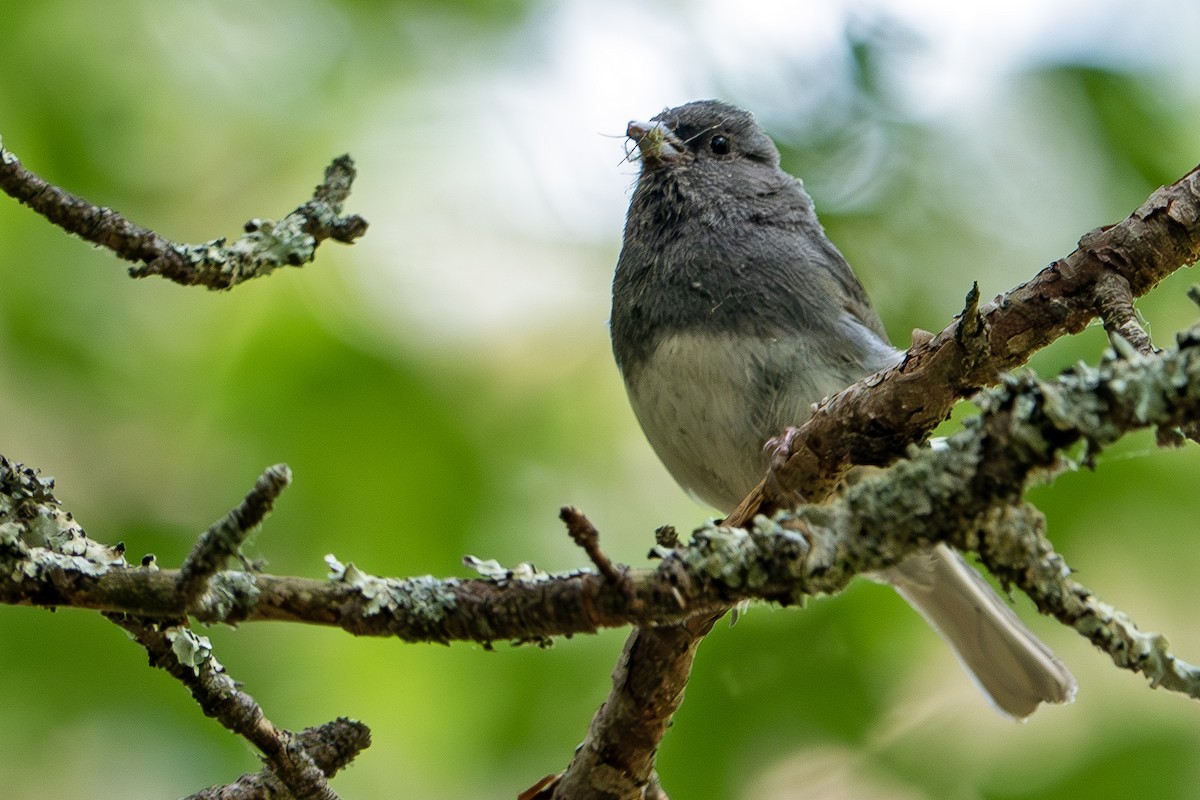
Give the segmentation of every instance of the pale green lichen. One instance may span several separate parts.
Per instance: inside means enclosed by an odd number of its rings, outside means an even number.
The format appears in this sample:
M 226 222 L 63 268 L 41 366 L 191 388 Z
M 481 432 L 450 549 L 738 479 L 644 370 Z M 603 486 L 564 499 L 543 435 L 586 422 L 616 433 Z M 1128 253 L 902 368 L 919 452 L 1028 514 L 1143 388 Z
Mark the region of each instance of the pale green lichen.
M 317 244 L 316 239 L 304 231 L 305 219 L 298 215 L 290 215 L 280 221 L 253 219 L 246 224 L 246 234 L 231 242 L 221 238 L 198 244 L 175 245 L 173 249 L 186 262 L 202 274 L 219 274 L 227 278 L 221 285 L 229 287 L 251 278 L 265 276 L 281 266 L 297 266 L 312 260 Z
M 429 575 L 403 579 L 383 578 L 363 572 L 350 562 L 343 564 L 330 553 L 325 559 L 330 568 L 330 579 L 353 587 L 364 600 L 363 615 L 369 617 L 384 613 L 411 621 L 416 627 L 432 630 L 439 628 L 447 615 L 453 612 L 458 601 L 453 590 L 460 583 L 454 579 L 440 580 Z
M 734 588 L 739 588 L 746 584 L 745 577 L 747 555 L 752 555 L 753 541 L 748 532 L 738 528 L 728 528 L 709 525 L 693 532 L 692 547 L 688 548 L 686 558 L 697 573 Z
M 206 665 L 212 667 L 215 671 L 220 671 L 220 666 L 212 655 L 212 645 L 208 637 L 198 635 L 188 628 L 176 627 L 166 632 L 166 638 L 171 645 L 172 651 L 179 663 L 192 669 L 193 673 L 198 675 L 201 667 Z
M 472 555 L 466 555 L 462 560 L 464 565 L 478 573 L 481 577 L 502 584 L 509 581 L 525 584 L 545 583 L 551 581 L 555 576 L 543 570 L 538 569 L 531 562 L 522 562 L 511 568 L 504 567 L 497 561 L 493 559 L 480 559 Z
M 387 606 L 390 612 L 393 608 L 402 608 L 406 616 L 420 628 L 433 630 L 441 628 L 447 616 L 453 612 L 457 605 L 457 598 L 451 588 L 458 582 L 435 579 L 431 574 L 412 578 L 386 581 L 388 590 L 386 594 Z M 380 595 L 379 600 L 383 600 L 385 595 Z
M 50 570 L 59 570 L 97 577 L 106 574 L 115 566 L 125 566 L 123 560 L 103 563 L 86 556 L 74 556 L 51 552 L 36 548 L 31 551 L 31 558 L 26 569 L 26 574 L 31 577 L 40 579 L 48 574 Z
M 7 550 L 21 550 L 23 543 L 21 539 L 23 528 L 15 522 L 7 521 L 0 524 L 0 549 Z
M 233 570 L 220 572 L 213 576 L 205 592 L 192 608 L 192 612 L 197 618 L 207 622 L 219 622 L 243 617 L 255 607 L 261 595 L 261 590 L 253 573 Z
M 690 546 L 670 551 L 669 557 L 683 561 L 689 573 L 701 576 L 735 593 L 755 593 L 772 584 L 780 582 L 783 575 L 799 575 L 809 545 L 803 536 L 780 526 L 775 520 L 760 516 L 751 530 L 708 525 L 694 531 Z
M 70 513 L 62 510 L 53 494 L 54 478 L 42 476 L 35 470 L 0 456 L 0 516 L 7 537 L 17 536 L 21 542 L 35 550 L 26 556 L 50 561 L 61 567 L 96 574 L 109 566 L 125 565 L 123 545 L 109 546 L 91 540 Z M 26 566 L 25 574 L 39 573 L 41 568 Z M 49 556 L 62 556 L 58 560 Z
M 1200 668 L 1180 660 L 1171 653 L 1167 638 L 1159 632 L 1145 632 L 1138 630 L 1134 622 L 1124 613 L 1090 595 L 1087 605 L 1090 612 L 1079 619 L 1074 625 L 1080 633 L 1100 645 L 1108 652 L 1117 666 L 1143 673 L 1153 688 L 1162 688 L 1187 694 L 1200 700 Z

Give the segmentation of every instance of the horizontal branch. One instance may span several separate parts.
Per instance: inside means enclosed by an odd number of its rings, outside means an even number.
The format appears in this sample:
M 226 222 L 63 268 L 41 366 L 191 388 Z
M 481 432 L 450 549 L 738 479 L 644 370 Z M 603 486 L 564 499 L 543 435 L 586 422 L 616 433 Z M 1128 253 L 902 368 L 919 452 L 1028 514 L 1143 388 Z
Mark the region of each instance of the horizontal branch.
M 326 170 L 324 180 L 314 191 L 313 197 L 279 221 L 253 219 L 245 223 L 243 236 L 231 242 L 221 238 L 198 244 L 176 244 L 150 229 L 136 224 L 115 210 L 97 205 L 51 184 L 22 166 L 17 156 L 0 146 L 0 189 L 68 232 L 110 250 L 122 259 L 140 264 L 130 269 L 131 277 L 158 275 L 185 285 L 201 285 L 213 289 L 226 289 L 252 278 L 263 276 L 282 266 L 300 266 L 312 260 L 319 242 L 329 238 L 348 244 L 366 232 L 367 222 L 359 216 L 342 216 L 342 207 L 348 196 L 356 171 L 349 155 L 337 157 Z
M 988 537 L 990 514 L 1018 503 L 1031 477 L 1055 468 L 1063 451 L 1082 441 L 1092 453 L 1138 428 L 1175 425 L 1200 417 L 1200 332 L 1181 333 L 1177 348 L 1150 357 L 1108 358 L 1096 368 L 1081 367 L 1050 382 L 1032 376 L 1012 377 L 980 398 L 984 412 L 948 441 L 946 450 L 926 450 L 858 483 L 830 503 L 802 507 L 771 520 L 761 516 L 749 530 L 714 526 L 698 530 L 686 546 L 655 548 L 663 562 L 655 569 L 624 569 L 621 582 L 589 570 L 553 575 L 526 568 L 475 579 L 381 578 L 329 558 L 334 574 L 326 581 L 228 571 L 216 573 L 190 612 L 204 622 L 283 620 L 340 627 L 357 635 L 393 636 L 409 641 L 541 641 L 550 636 L 594 631 L 602 627 L 680 623 L 717 613 L 742 600 L 757 598 L 789 605 L 811 595 L 837 593 L 856 575 L 892 567 L 920 547 L 943 541 L 978 554 L 998 576 L 1030 594 L 1044 610 L 1080 629 L 1078 612 L 1049 604 L 1044 598 L 1064 594 L 1091 597 L 1081 586 L 1038 583 L 1000 557 L 1006 545 Z M 21 535 L 28 520 L 63 516 L 44 482 L 8 461 L 0 461 L 0 585 L 0 601 L 12 604 L 67 605 L 174 620 L 185 613 L 176 571 L 127 566 L 122 560 L 103 563 L 25 544 Z M 83 535 L 79 530 L 67 542 L 77 543 Z

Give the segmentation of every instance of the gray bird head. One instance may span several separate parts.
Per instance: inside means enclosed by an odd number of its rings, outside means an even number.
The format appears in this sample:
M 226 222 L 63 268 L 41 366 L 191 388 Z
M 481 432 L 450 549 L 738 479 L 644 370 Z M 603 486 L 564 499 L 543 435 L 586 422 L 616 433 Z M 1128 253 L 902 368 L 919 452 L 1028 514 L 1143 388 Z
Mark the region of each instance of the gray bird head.
M 660 236 L 670 237 L 678 224 L 687 220 L 705 220 L 713 227 L 729 231 L 737 227 L 725 217 L 787 214 L 811 217 L 811 205 L 799 182 L 779 169 L 780 155 L 775 145 L 758 124 L 752 114 L 718 100 L 700 100 L 663 111 L 648 122 L 630 121 L 626 131 L 634 148 L 630 159 L 640 161 L 642 167 L 631 203 L 629 221 L 646 227 L 636 236 L 648 240 Z
M 630 122 L 627 131 L 642 166 L 626 219 L 624 239 L 614 278 L 611 329 L 617 362 L 627 379 L 639 370 L 663 340 L 686 331 L 783 341 L 795 336 L 817 351 L 831 376 L 826 391 L 842 387 L 873 370 L 880 354 L 892 357 L 882 325 L 845 260 L 825 235 L 801 182 L 781 169 L 778 149 L 750 113 L 718 100 L 700 100 L 663 111 L 648 122 Z M 841 330 L 852 319 L 854 331 Z
M 779 154 L 774 144 L 759 126 L 752 114 L 717 100 L 701 100 L 661 112 L 649 122 L 631 121 L 627 128 L 627 134 L 638 149 L 645 171 L 692 163 L 720 165 L 747 159 L 773 167 L 779 164 Z

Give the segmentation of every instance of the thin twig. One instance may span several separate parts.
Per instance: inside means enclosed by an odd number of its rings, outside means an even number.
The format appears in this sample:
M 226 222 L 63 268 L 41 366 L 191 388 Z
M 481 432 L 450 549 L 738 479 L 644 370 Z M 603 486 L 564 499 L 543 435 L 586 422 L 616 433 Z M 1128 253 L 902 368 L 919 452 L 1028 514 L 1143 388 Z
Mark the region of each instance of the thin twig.
M 241 503 L 220 520 L 214 523 L 201 535 L 181 567 L 178 578 L 178 592 L 185 608 L 191 608 L 207 589 L 213 576 L 227 565 L 228 560 L 239 553 L 242 544 L 257 528 L 270 512 L 279 494 L 292 482 L 291 470 L 282 463 L 266 469 Z
M 1071 571 L 1045 538 L 1045 516 L 1029 503 L 996 507 L 989 512 L 981 529 L 980 559 L 997 578 L 1006 583 L 1018 582 L 1040 611 L 1070 626 L 1111 657 L 1116 667 L 1144 674 L 1152 685 L 1200 699 L 1200 668 L 1183 661 L 1170 652 L 1168 643 L 1162 634 L 1141 632 L 1127 615 L 1101 600 L 1085 587 L 1070 577 Z
M 581 547 L 600 573 L 614 585 L 624 585 L 626 581 L 622 573 L 599 547 L 599 532 L 581 510 L 572 506 L 563 506 L 560 510 L 560 518 L 566 525 L 570 536 L 577 546 Z

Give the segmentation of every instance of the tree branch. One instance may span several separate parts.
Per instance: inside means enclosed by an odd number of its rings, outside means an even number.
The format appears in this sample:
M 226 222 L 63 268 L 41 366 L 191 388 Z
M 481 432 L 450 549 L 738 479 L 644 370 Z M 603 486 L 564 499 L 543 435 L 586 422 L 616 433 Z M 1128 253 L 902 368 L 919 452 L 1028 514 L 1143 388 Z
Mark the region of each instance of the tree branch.
M 253 219 L 244 224 L 244 235 L 230 243 L 222 238 L 199 244 L 176 244 L 150 229 L 137 225 L 113 209 L 97 206 L 48 182 L 22 166 L 18 158 L 0 145 L 0 189 L 68 232 L 113 251 L 119 258 L 140 264 L 129 271 L 134 278 L 157 274 L 183 285 L 201 285 L 213 289 L 228 289 L 251 278 L 263 276 L 282 266 L 300 266 L 312 260 L 319 242 L 329 238 L 348 244 L 366 232 L 367 222 L 359 216 L 340 216 L 356 172 L 351 158 L 346 154 L 335 159 L 326 170 L 323 183 L 317 186 L 311 199 L 279 221 Z
M 257 528 L 270 512 L 277 497 L 291 483 L 292 475 L 287 465 L 279 464 L 266 470 L 242 503 L 213 525 L 200 537 L 179 571 L 176 589 L 185 608 L 190 610 L 207 589 L 214 575 L 234 556 L 239 554 L 241 545 Z
M 296 740 L 326 777 L 331 778 L 341 769 L 348 765 L 361 751 L 370 745 L 370 730 L 360 722 L 342 717 L 320 726 L 305 729 L 295 734 Z M 286 796 L 287 789 L 272 769 L 267 767 L 258 773 L 245 775 L 233 783 L 207 789 L 189 796 L 184 800 L 278 800 Z
M 239 688 L 212 654 L 209 639 L 197 635 L 183 624 L 165 625 L 125 615 L 109 614 L 109 618 L 132 635 L 148 651 L 151 665 L 165 670 L 188 688 L 206 716 L 213 717 L 231 731 L 247 739 L 264 754 L 270 772 L 295 800 L 337 800 L 337 796 L 327 784 L 327 775 L 306 750 L 305 743 L 315 737 L 301 738 L 272 724 L 254 699 Z M 336 755 L 331 763 L 353 757 L 348 751 Z M 333 738 L 325 743 L 328 747 L 345 740 Z
M 616 584 L 591 569 L 555 575 L 517 570 L 486 579 L 382 578 L 330 559 L 334 573 L 326 580 L 220 571 L 192 609 L 202 622 L 278 620 L 337 626 L 355 634 L 395 636 L 410 641 L 533 639 L 630 624 L 672 624 L 705 617 L 748 598 L 791 604 L 806 596 L 839 592 L 853 576 L 893 566 L 917 548 L 944 540 L 964 550 L 979 550 L 978 542 L 966 537 L 993 508 L 1012 505 L 1032 479 L 1056 469 L 1064 451 L 1082 442 L 1086 460 L 1131 430 L 1200 419 L 1200 328 L 1180 334 L 1177 347 L 1151 357 L 1118 358 L 1112 354 L 1097 368 L 1080 367 L 1051 381 L 1028 375 L 1006 378 L 1004 387 L 983 393 L 978 401 L 985 410 L 939 450 L 923 449 L 879 474 L 862 480 L 828 503 L 803 506 L 772 521 L 760 516 L 753 528 L 705 527 L 684 546 L 655 548 L 663 562 L 655 569 L 621 568 L 629 584 Z M 158 619 L 178 619 L 184 612 L 176 571 L 136 569 L 103 549 L 100 562 L 24 542 L 55 519 L 69 519 L 37 474 L 0 457 L 0 588 L 0 601 L 12 604 L 64 605 L 130 613 Z M 71 519 L 72 533 L 61 546 L 82 551 L 83 530 Z
M 704 637 L 724 611 L 674 625 L 636 628 L 627 639 L 612 676 L 613 686 L 608 698 L 594 716 L 584 741 L 577 749 L 568 769 L 537 797 L 577 800 L 603 800 L 626 797 L 650 800 L 669 800 L 654 769 L 658 746 L 682 701 L 697 650 Z
M 837 593 L 856 575 L 891 567 L 918 548 L 942 541 L 978 555 L 999 578 L 1029 594 L 1041 610 L 1076 628 L 1124 668 L 1146 673 L 1154 685 L 1200 697 L 1198 670 L 1172 656 L 1160 635 L 1139 633 L 1129 620 L 1077 583 L 1045 539 L 1036 514 L 1018 503 L 1027 484 L 1059 468 L 1063 452 L 1082 442 L 1085 460 L 1132 429 L 1179 424 L 1200 418 L 1200 329 L 1180 334 L 1177 348 L 1151 357 L 1108 358 L 1097 368 L 1081 367 L 1050 382 L 1026 374 L 982 395 L 982 412 L 940 450 L 926 449 L 852 486 L 838 499 L 757 520 L 751 529 L 711 527 L 698 530 L 686 546 L 656 548 L 663 561 L 656 570 L 622 570 L 626 586 L 589 570 L 557 576 L 523 570 L 488 580 L 384 579 L 336 563 L 332 580 L 318 581 L 230 572 L 217 573 L 192 610 L 216 620 L 284 619 L 338 625 L 352 632 L 434 641 L 465 638 L 488 642 L 498 638 L 526 640 L 610 625 L 659 623 L 634 632 L 614 674 L 614 692 L 599 712 L 571 768 L 548 790 L 560 797 L 636 796 L 635 791 L 665 798 L 652 768 L 657 743 L 679 704 L 697 645 L 716 617 L 739 600 L 758 598 L 791 605 L 809 595 Z M 128 567 L 118 551 L 92 543 L 52 496 L 53 482 L 0 458 L 0 593 L 7 602 L 123 609 L 171 623 L 185 613 L 176 572 Z M 269 753 L 290 753 L 287 742 L 257 728 L 253 712 L 238 712 L 230 724 L 249 731 Z M 155 624 L 139 619 L 154 652 L 161 654 L 169 641 Z
M 731 525 L 745 526 L 758 513 L 793 505 L 799 500 L 820 501 L 832 491 L 850 466 L 855 464 L 886 465 L 902 455 L 909 444 L 919 441 L 949 414 L 955 403 L 985 386 L 994 384 L 1002 373 L 1023 364 L 1034 352 L 1065 334 L 1078 332 L 1097 316 L 1104 299 L 1097 293 L 1114 273 L 1127 283 L 1132 297 L 1141 296 L 1172 272 L 1200 258 L 1200 170 L 1199 166 L 1173 184 L 1156 190 L 1143 205 L 1121 223 L 1085 234 L 1074 252 L 1046 268 L 1031 280 L 975 310 L 973 297 L 962 315 L 929 341 L 913 346 L 899 366 L 870 377 L 827 399 L 790 439 L 791 452 L 725 521 Z

